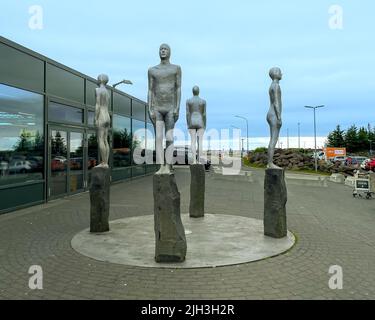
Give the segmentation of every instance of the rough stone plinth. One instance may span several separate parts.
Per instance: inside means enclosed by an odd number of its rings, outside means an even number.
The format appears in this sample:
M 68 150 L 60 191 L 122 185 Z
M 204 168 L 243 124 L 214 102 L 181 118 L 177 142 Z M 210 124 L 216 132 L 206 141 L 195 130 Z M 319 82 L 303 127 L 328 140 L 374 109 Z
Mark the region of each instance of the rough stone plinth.
M 282 169 L 266 169 L 264 185 L 264 235 L 276 238 L 282 238 L 287 236 L 286 204 L 287 200 L 287 191 L 285 181 L 285 171 Z
M 190 166 L 191 177 L 190 192 L 190 204 L 189 209 L 190 217 L 195 218 L 200 218 L 204 217 L 205 201 L 205 169 L 203 164 L 194 164 Z
M 96 167 L 91 170 L 91 176 L 89 184 L 90 196 L 90 232 L 95 233 L 100 233 L 109 231 L 109 216 L 110 194 L 110 168 L 106 167 Z
M 155 261 L 161 263 L 182 262 L 185 260 L 187 248 L 185 233 L 180 214 L 180 194 L 178 190 L 174 174 L 155 174 L 153 180 L 154 210 L 155 249 Z

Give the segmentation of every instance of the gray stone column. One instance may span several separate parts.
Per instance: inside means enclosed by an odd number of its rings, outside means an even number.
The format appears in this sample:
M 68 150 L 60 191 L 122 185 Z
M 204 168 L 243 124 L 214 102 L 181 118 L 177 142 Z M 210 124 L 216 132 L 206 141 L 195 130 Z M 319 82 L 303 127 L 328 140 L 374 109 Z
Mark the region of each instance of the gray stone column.
M 154 208 L 155 252 L 155 258 L 156 262 L 164 263 L 177 262 L 184 262 L 186 255 L 187 247 L 184 227 L 181 220 L 180 209 L 180 194 L 177 187 L 174 174 L 155 174 L 153 180 Z
M 264 185 L 264 235 L 276 238 L 282 238 L 287 236 L 286 204 L 287 200 L 287 191 L 285 181 L 285 171 L 282 169 L 266 169 Z
M 106 167 L 96 167 L 91 170 L 91 176 L 89 184 L 90 196 L 90 232 L 94 233 L 98 233 L 105 232 L 109 231 L 109 217 L 110 195 L 110 168 Z
M 190 166 L 191 177 L 190 192 L 190 204 L 189 209 L 190 217 L 195 218 L 199 218 L 204 217 L 205 203 L 205 170 L 204 165 L 200 164 L 194 164 Z

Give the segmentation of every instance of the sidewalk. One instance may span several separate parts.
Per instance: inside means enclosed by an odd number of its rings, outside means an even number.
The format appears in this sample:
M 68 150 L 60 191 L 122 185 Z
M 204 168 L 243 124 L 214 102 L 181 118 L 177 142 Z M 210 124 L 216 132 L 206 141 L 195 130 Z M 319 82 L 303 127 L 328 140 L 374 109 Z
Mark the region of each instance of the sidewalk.
M 209 269 L 154 269 L 125 266 L 96 261 L 79 254 L 71 248 L 70 241 L 75 234 L 89 226 L 89 194 L 86 193 L 0 216 L 0 299 L 241 299 L 375 299 L 375 208 L 375 200 L 365 200 L 353 199 L 351 188 L 328 182 L 328 187 L 316 187 L 288 184 L 288 228 L 297 236 L 298 241 L 294 248 L 286 254 L 254 263 Z M 215 179 L 215 175 L 207 175 L 206 186 L 206 213 L 237 215 L 263 219 L 263 187 L 264 171 L 252 170 L 252 181 L 234 181 L 230 179 Z M 127 217 L 153 214 L 152 175 L 132 181 L 113 185 L 111 189 L 111 220 Z M 181 213 L 188 213 L 190 172 L 187 168 L 176 168 L 176 177 L 181 195 Z M 31 291 L 28 286 L 29 277 L 28 270 L 31 265 L 39 265 L 43 267 L 44 289 Z M 328 271 L 331 265 L 341 265 L 344 275 L 344 290 L 331 290 L 328 286 L 329 276 Z

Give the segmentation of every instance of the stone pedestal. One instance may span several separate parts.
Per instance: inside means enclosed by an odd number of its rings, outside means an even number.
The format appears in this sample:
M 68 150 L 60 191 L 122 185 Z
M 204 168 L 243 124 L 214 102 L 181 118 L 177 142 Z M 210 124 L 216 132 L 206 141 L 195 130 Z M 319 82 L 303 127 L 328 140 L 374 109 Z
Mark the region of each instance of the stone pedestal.
M 182 262 L 185 260 L 187 248 L 185 233 L 180 214 L 180 194 L 177 187 L 174 174 L 155 174 L 153 180 L 154 208 L 155 251 L 155 258 L 156 262 L 163 262 L 167 263 L 174 262 Z
M 264 235 L 276 238 L 282 238 L 287 236 L 286 204 L 287 200 L 287 191 L 285 181 L 285 171 L 282 169 L 266 169 L 264 185 Z
M 190 166 L 191 177 L 190 192 L 190 204 L 189 209 L 190 217 L 195 218 L 199 218 L 204 217 L 205 201 L 205 168 L 203 164 L 194 164 Z
M 106 167 L 96 167 L 91 170 L 91 177 L 89 182 L 90 198 L 90 232 L 94 233 L 98 233 L 105 232 L 109 231 L 109 215 L 110 193 L 110 168 Z

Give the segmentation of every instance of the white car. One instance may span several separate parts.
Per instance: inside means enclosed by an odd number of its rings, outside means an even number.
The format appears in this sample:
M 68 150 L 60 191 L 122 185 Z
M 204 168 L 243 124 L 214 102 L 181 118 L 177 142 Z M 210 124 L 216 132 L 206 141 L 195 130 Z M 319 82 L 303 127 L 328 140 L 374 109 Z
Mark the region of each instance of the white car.
M 32 168 L 31 164 L 29 161 L 21 160 L 17 160 L 11 163 L 10 164 L 8 170 L 12 173 L 25 173 L 31 170 Z

